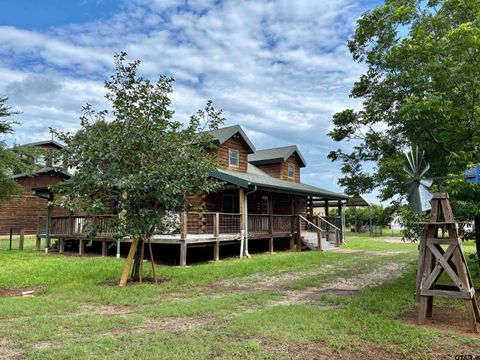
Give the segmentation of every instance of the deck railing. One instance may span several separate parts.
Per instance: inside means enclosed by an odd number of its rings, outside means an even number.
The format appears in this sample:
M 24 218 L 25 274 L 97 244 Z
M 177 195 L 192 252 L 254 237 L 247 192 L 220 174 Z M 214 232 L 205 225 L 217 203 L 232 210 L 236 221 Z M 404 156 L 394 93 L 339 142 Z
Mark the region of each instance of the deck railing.
M 179 213 L 171 213 L 170 216 L 173 217 L 173 221 L 169 221 L 169 226 L 167 231 L 157 233 L 157 235 L 179 235 L 184 238 L 187 234 L 207 234 L 216 237 L 222 234 L 239 234 L 242 227 L 242 214 L 236 213 L 206 212 L 198 212 L 191 211 Z M 49 232 L 50 236 L 75 237 L 86 237 L 90 234 L 95 234 L 95 238 L 110 238 L 114 237 L 115 233 L 113 222 L 115 215 L 109 214 L 104 215 L 86 216 L 81 215 L 63 216 L 52 216 L 50 220 L 50 227 Z M 261 235 L 276 234 L 292 234 L 296 228 L 297 216 L 293 215 L 267 214 L 248 214 L 248 232 L 251 234 Z M 38 234 L 45 233 L 45 216 L 39 216 Z

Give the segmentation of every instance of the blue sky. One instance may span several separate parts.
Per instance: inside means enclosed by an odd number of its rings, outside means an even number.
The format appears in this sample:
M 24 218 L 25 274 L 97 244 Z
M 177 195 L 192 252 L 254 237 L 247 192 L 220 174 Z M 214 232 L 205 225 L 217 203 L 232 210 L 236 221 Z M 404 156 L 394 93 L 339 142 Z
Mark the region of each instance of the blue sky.
M 353 32 L 356 20 L 364 10 L 374 7 L 374 3 L 350 0 L 323 1 L 319 0 L 243 0 L 69 0 L 1 0 L 0 5 L 0 96 L 9 96 L 9 105 L 23 112 L 14 118 L 23 124 L 16 127 L 15 137 L 8 140 L 23 143 L 49 138 L 48 127 L 74 131 L 78 126 L 82 106 L 88 102 L 98 109 L 107 107 L 104 97 L 103 80 L 113 72 L 113 53 L 126 50 L 130 59 L 140 59 L 142 75 L 154 79 L 163 73 L 176 79 L 172 101 L 176 119 L 185 120 L 208 100 L 213 100 L 215 106 L 224 110 L 228 125 L 241 124 L 258 149 L 284 145 L 297 144 L 307 160 L 307 165 L 302 174 L 303 181 L 331 190 L 341 190 L 335 182 L 340 175 L 340 163 L 330 163 L 326 156 L 330 150 L 351 145 L 333 143 L 327 136 L 332 115 L 345 108 L 358 108 L 361 103 L 348 97 L 351 86 L 364 70 L 363 66 L 354 63 L 346 47 L 346 42 Z

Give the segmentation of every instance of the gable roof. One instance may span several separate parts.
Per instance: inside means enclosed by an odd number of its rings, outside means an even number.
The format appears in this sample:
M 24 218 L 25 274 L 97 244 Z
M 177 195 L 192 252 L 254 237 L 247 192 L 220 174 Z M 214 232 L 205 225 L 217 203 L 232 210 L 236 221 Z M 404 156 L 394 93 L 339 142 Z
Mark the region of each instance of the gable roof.
M 289 158 L 296 153 L 300 159 L 301 167 L 306 167 L 306 162 L 296 145 L 287 146 L 267 149 L 259 150 L 252 154 L 248 155 L 248 161 L 254 165 L 261 165 L 272 164 L 286 161 Z
M 24 144 L 22 145 L 35 146 L 48 145 L 50 144 L 55 146 L 59 148 L 59 149 L 63 149 L 65 146 L 58 142 L 54 140 L 48 140 L 46 141 L 42 141 L 30 143 Z
M 218 146 L 221 145 L 238 133 L 244 140 L 249 147 L 250 153 L 254 153 L 256 150 L 253 144 L 243 130 L 239 125 L 230 126 L 209 131 L 208 132 L 213 138 L 213 143 Z
M 307 196 L 313 196 L 324 199 L 341 200 L 348 200 L 348 196 L 344 194 L 330 191 L 307 184 L 283 180 L 273 177 L 264 172 L 252 164 L 248 164 L 248 172 L 242 172 L 222 169 L 220 168 L 210 174 L 211 176 L 217 179 L 245 188 L 255 186 L 260 190 L 264 190 L 276 192 Z
M 10 176 L 14 179 L 25 177 L 30 177 L 37 176 L 41 174 L 53 172 L 61 174 L 69 178 L 72 176 L 72 175 L 61 168 L 57 167 L 44 167 L 30 174 L 22 173 L 17 174 Z

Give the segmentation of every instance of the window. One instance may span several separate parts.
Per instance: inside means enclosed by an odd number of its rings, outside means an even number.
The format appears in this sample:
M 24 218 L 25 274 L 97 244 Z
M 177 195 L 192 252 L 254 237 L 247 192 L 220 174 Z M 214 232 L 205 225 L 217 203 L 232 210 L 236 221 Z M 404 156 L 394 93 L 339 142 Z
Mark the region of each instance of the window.
M 288 165 L 288 177 L 293 179 L 295 176 L 295 165 L 290 163 Z
M 239 154 L 238 150 L 233 149 L 229 149 L 229 166 L 238 167 L 239 167 Z
M 42 155 L 38 156 L 37 156 L 34 161 L 35 164 L 41 166 L 46 166 L 46 160 L 44 156 Z
M 62 153 L 59 151 L 53 151 L 52 153 L 53 167 L 62 167 L 64 166 Z

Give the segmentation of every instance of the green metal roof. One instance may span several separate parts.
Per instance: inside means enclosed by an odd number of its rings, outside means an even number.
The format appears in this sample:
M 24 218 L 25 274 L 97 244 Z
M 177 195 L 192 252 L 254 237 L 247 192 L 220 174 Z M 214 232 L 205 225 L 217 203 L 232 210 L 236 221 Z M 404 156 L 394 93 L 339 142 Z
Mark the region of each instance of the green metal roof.
M 310 185 L 302 183 L 298 183 L 290 181 L 281 180 L 270 176 L 252 164 L 248 164 L 248 172 L 241 172 L 222 169 L 218 169 L 211 174 L 214 178 L 245 188 L 257 186 L 257 189 L 278 192 L 300 195 L 313 196 L 320 197 L 326 199 L 348 200 L 348 196 L 344 194 L 333 192 Z
M 306 166 L 306 162 L 296 145 L 287 146 L 267 149 L 258 150 L 254 153 L 248 156 L 248 161 L 255 165 L 261 165 L 277 163 L 286 161 L 289 157 L 296 153 L 300 159 L 302 168 Z
M 246 134 L 243 130 L 239 125 L 230 126 L 209 131 L 208 133 L 213 137 L 213 143 L 218 146 L 223 144 L 233 136 L 238 133 L 240 134 L 247 144 L 250 149 L 251 153 L 253 153 L 256 151 L 254 146 Z

